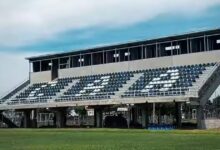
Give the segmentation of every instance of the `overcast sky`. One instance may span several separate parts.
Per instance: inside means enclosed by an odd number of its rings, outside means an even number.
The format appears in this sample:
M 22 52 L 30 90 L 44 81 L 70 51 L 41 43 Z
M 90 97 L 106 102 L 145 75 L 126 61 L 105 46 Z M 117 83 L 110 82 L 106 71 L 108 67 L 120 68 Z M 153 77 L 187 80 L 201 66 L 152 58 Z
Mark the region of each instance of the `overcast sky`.
M 219 19 L 220 13 L 220 0 L 137 0 L 133 1 L 123 0 L 60 0 L 21 0 L 17 1 L 11 0 L 0 0 L 0 68 L 1 72 L 0 77 L 0 95 L 9 90 L 24 80 L 28 77 L 28 64 L 24 58 L 28 56 L 38 55 L 44 53 L 48 53 L 68 51 L 81 48 L 92 47 L 99 45 L 111 44 L 135 40 L 139 40 L 175 34 L 180 34 L 186 32 L 216 28 L 220 27 L 220 23 Z

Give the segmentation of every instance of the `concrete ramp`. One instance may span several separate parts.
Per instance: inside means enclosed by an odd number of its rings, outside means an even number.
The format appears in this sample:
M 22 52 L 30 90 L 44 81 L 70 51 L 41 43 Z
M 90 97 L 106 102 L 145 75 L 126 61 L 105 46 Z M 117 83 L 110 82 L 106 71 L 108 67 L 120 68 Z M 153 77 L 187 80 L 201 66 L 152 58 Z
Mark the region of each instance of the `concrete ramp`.
M 204 115 L 204 111 L 205 105 L 208 101 L 212 94 L 213 94 L 220 84 L 220 63 L 216 63 L 214 70 L 213 69 L 211 73 L 210 71 L 210 75 L 209 78 L 205 81 L 203 85 L 200 89 L 198 93 L 199 96 L 198 101 L 199 104 L 197 108 L 197 122 L 198 128 L 203 129 L 214 128 L 212 127 L 216 125 L 213 125 L 215 121 L 207 120 L 205 119 Z
M 215 67 L 210 74 L 209 78 L 205 81 L 203 85 L 200 89 L 198 93 L 199 97 L 199 101 L 200 105 L 204 106 L 207 102 L 211 96 L 213 94 L 220 84 L 220 63 L 215 63 L 217 64 L 213 67 Z

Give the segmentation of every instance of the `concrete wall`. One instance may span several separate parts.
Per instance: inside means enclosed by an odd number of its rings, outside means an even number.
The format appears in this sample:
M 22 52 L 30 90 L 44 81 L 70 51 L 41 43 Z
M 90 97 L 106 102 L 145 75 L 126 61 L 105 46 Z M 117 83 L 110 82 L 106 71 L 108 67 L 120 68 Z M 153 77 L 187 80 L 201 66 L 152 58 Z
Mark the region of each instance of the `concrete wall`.
M 63 77 L 80 76 L 95 74 L 99 74 L 116 72 L 127 71 L 131 71 L 145 69 L 149 69 L 163 67 L 175 66 L 186 65 L 196 64 L 214 62 L 220 61 L 220 50 L 216 51 L 212 51 L 206 52 L 195 53 L 180 55 L 156 58 L 146 59 L 131 61 L 116 63 L 103 64 L 99 65 L 80 67 L 76 68 L 62 69 L 59 70 L 59 77 L 61 78 Z
M 30 78 L 31 84 L 36 83 L 43 82 L 47 82 L 51 81 L 51 71 L 45 71 L 41 72 L 31 73 Z
M 202 120 L 202 129 L 211 129 L 220 128 L 220 119 L 205 119 L 207 120 Z

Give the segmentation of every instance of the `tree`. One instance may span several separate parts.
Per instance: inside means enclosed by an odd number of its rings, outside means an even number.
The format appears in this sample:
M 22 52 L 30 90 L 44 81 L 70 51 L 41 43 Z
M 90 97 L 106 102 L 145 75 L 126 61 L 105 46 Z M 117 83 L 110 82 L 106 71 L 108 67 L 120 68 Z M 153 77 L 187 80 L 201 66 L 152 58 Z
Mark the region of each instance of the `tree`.
M 77 113 L 79 115 L 80 123 L 80 127 L 83 123 L 82 122 L 82 120 L 84 120 L 85 115 L 86 117 L 87 112 L 85 108 L 86 107 L 80 106 L 76 106 L 78 107 L 74 107 L 75 113 Z

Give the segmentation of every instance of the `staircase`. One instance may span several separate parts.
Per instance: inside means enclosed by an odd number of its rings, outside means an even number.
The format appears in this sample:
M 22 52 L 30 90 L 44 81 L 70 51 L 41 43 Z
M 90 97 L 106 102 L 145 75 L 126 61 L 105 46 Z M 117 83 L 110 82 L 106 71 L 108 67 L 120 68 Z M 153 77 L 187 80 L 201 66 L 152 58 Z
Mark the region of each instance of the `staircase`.
M 5 117 L 5 116 L 2 111 L 0 114 L 0 120 L 6 124 L 7 124 L 9 128 L 18 128 L 18 126 L 13 123 L 9 118 Z
M 53 97 L 53 101 L 60 97 L 62 95 L 69 89 L 73 86 L 77 84 L 76 83 L 80 82 L 79 81 L 79 79 L 74 79 L 70 84 L 69 82 L 68 86 L 65 86 L 64 89 L 63 89 L 57 94 L 55 94 L 57 95 Z
M 120 98 L 121 95 L 129 89 L 129 87 L 130 87 L 143 75 L 145 74 L 143 73 L 136 73 L 138 74 L 134 74 L 134 76 L 129 79 L 131 80 L 127 81 L 127 82 L 123 87 L 119 88 L 119 91 L 115 92 L 115 95 L 111 96 L 112 99 L 116 99 Z

